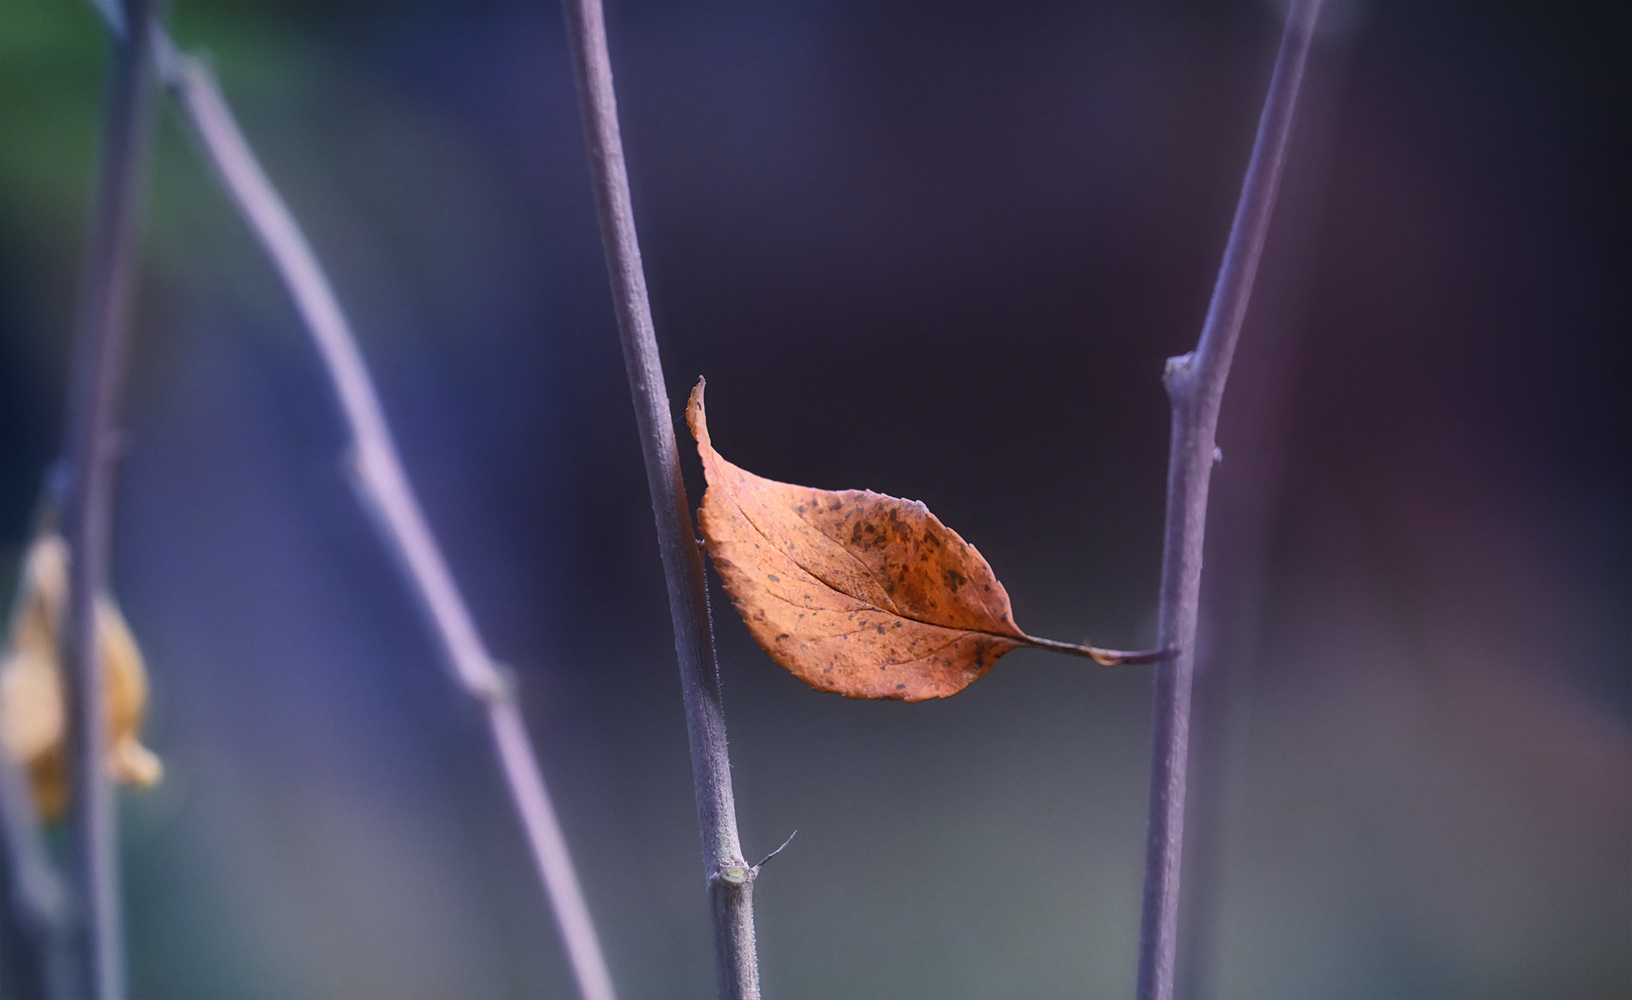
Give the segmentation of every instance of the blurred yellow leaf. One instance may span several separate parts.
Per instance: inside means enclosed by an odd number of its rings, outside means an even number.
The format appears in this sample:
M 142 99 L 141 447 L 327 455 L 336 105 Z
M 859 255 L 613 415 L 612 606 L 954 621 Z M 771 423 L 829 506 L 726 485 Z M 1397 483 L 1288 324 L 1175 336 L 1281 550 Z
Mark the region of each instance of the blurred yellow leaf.
M 61 819 L 71 794 L 65 752 L 64 671 L 58 638 L 67 604 L 69 549 L 60 534 L 40 534 L 29 550 L 11 624 L 10 643 L 0 664 L 0 745 L 28 774 L 40 816 L 47 823 Z M 137 739 L 146 710 L 147 678 L 141 653 L 114 599 L 100 594 L 96 603 L 96 632 L 103 665 L 108 728 L 108 769 L 116 780 L 141 787 L 151 786 L 162 776 L 162 762 Z

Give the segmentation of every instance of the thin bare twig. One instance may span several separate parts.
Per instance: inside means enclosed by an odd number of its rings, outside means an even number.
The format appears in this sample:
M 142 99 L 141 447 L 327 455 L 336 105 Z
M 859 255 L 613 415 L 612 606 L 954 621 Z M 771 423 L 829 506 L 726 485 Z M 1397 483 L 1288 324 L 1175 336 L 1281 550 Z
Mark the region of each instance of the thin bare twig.
M 10 753 L 0 752 L 0 831 L 9 866 L 12 911 L 26 940 L 30 959 L 21 972 L 22 992 L 57 997 L 72 996 L 78 976 L 73 966 L 69 890 L 52 854 L 27 772 Z M 59 460 L 49 471 L 32 521 L 34 538 L 43 530 L 60 531 L 60 511 L 67 482 L 66 460 Z M 17 627 L 30 598 L 28 558 L 25 554 L 8 622 Z
M 714 923 L 719 993 L 734 1000 L 759 996 L 752 907 L 753 869 L 743 860 L 738 837 L 723 710 L 702 563 L 679 464 L 672 414 L 661 366 L 635 228 L 600 0 L 564 0 L 605 252 L 628 377 L 638 425 L 668 593 L 686 712 L 704 860 Z
M 52 857 L 24 769 L 7 753 L 0 753 L 0 832 L 9 861 L 12 906 L 32 957 L 24 977 L 32 981 L 24 988 L 58 998 L 75 994 L 74 984 L 81 978 L 72 966 L 68 891 Z
M 353 436 L 352 461 L 356 484 L 421 602 L 460 686 L 486 706 L 491 736 L 557 920 L 581 994 L 588 1000 L 609 1000 L 615 993 L 567 847 L 515 699 L 511 677 L 489 655 L 410 487 L 356 341 L 321 268 L 294 219 L 245 142 L 209 70 L 198 60 L 178 55 L 171 84 L 176 99 L 227 188 L 281 275 L 321 354 Z
M 13 908 L 22 918 L 31 933 L 56 929 L 61 925 L 66 913 L 66 889 L 52 860 L 32 794 L 25 774 L 9 754 L 0 754 L 0 828 L 9 862 Z
M 124 374 L 130 304 L 135 277 L 140 193 L 152 101 L 147 72 L 148 4 L 143 0 L 125 0 L 123 15 L 128 28 L 114 44 L 114 60 L 107 87 L 99 165 L 77 303 L 74 383 L 67 416 L 69 473 L 64 514 L 71 553 L 68 611 L 62 637 L 68 698 L 70 765 L 73 775 L 68 837 L 80 950 L 78 988 L 101 999 L 123 996 L 126 989 L 115 801 L 106 772 L 106 708 L 96 631 L 95 600 L 107 585 L 111 551 L 114 474 L 113 440 Z
M 512 678 L 486 650 L 406 477 L 371 380 L 351 330 L 322 269 L 294 219 L 242 135 L 209 68 L 202 62 L 180 52 L 162 31 L 155 29 L 153 43 L 161 75 L 223 184 L 277 269 L 317 346 L 352 434 L 352 469 L 358 490 L 418 598 L 460 686 L 485 706 L 492 741 L 555 916 L 581 995 L 588 1000 L 612 1000 L 614 990 L 570 856 L 516 701 Z M 107 14 L 107 4 L 98 0 L 97 8 Z
M 1296 0 L 1290 10 L 1229 239 L 1196 351 L 1168 360 L 1164 381 L 1173 407 L 1158 645 L 1177 648 L 1180 655 L 1156 668 L 1154 743 L 1138 983 L 1140 1000 L 1168 1000 L 1172 997 L 1188 760 L 1189 723 L 1206 512 L 1220 402 L 1266 237 L 1291 131 L 1294 108 L 1319 9 L 1319 0 Z

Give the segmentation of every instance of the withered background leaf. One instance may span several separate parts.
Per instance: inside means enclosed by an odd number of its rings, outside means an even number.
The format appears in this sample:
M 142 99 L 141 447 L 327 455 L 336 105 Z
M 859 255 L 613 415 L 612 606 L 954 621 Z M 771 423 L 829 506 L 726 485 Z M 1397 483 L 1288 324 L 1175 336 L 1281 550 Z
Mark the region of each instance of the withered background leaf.
M 698 519 L 710 555 L 727 592 L 755 639 L 777 662 L 814 687 L 853 698 L 922 700 L 952 695 L 984 675 L 1002 654 L 1025 644 L 1090 656 L 1102 663 L 1145 662 L 1160 656 L 1153 653 L 1130 654 L 1030 637 L 1014 624 L 1008 595 L 983 556 L 920 503 L 863 490 L 827 491 L 777 482 L 756 476 L 723 459 L 712 447 L 704 406 L 704 383 L 701 379 L 690 396 L 687 416 L 708 480 Z
M 67 611 L 69 552 L 62 536 L 46 532 L 35 539 L 25 560 L 19 596 L 10 626 L 8 647 L 0 657 L 0 748 L 27 771 L 40 819 L 56 823 L 66 811 L 71 791 L 65 746 L 64 669 L 58 638 Z M 138 740 L 146 709 L 148 686 L 142 655 L 114 598 L 105 593 L 96 600 L 96 635 L 102 662 L 108 731 L 107 772 L 120 782 L 146 788 L 160 780 L 162 761 Z

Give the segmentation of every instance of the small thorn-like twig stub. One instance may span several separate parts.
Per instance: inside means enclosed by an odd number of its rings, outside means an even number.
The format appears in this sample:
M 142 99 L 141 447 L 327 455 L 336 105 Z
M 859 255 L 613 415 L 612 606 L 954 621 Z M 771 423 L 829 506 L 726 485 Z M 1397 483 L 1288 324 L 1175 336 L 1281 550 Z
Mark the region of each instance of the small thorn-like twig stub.
M 722 865 L 711 878 L 710 882 L 719 881 L 737 888 L 754 881 L 765 864 L 784 850 L 792 841 L 797 834 L 796 829 L 779 847 L 769 853 L 757 863 L 751 866 L 735 861 Z
M 761 868 L 770 860 L 782 852 L 792 841 L 797 835 L 798 830 L 794 830 L 786 840 L 777 848 L 768 854 L 752 867 L 752 872 L 756 877 Z

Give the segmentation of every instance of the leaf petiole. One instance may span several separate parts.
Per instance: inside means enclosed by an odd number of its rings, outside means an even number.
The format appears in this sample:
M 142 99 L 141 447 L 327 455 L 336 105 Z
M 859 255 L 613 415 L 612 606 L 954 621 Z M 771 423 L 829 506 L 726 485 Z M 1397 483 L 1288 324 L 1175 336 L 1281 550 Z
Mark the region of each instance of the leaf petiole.
M 1169 646 L 1153 650 L 1137 651 L 1128 651 L 1104 649 L 1084 644 L 1075 644 L 1040 638 L 1027 635 L 1024 639 L 1026 643 L 1032 646 L 1089 658 L 1103 666 L 1134 665 L 1152 663 L 1168 660 L 1178 655 L 1178 646 Z

